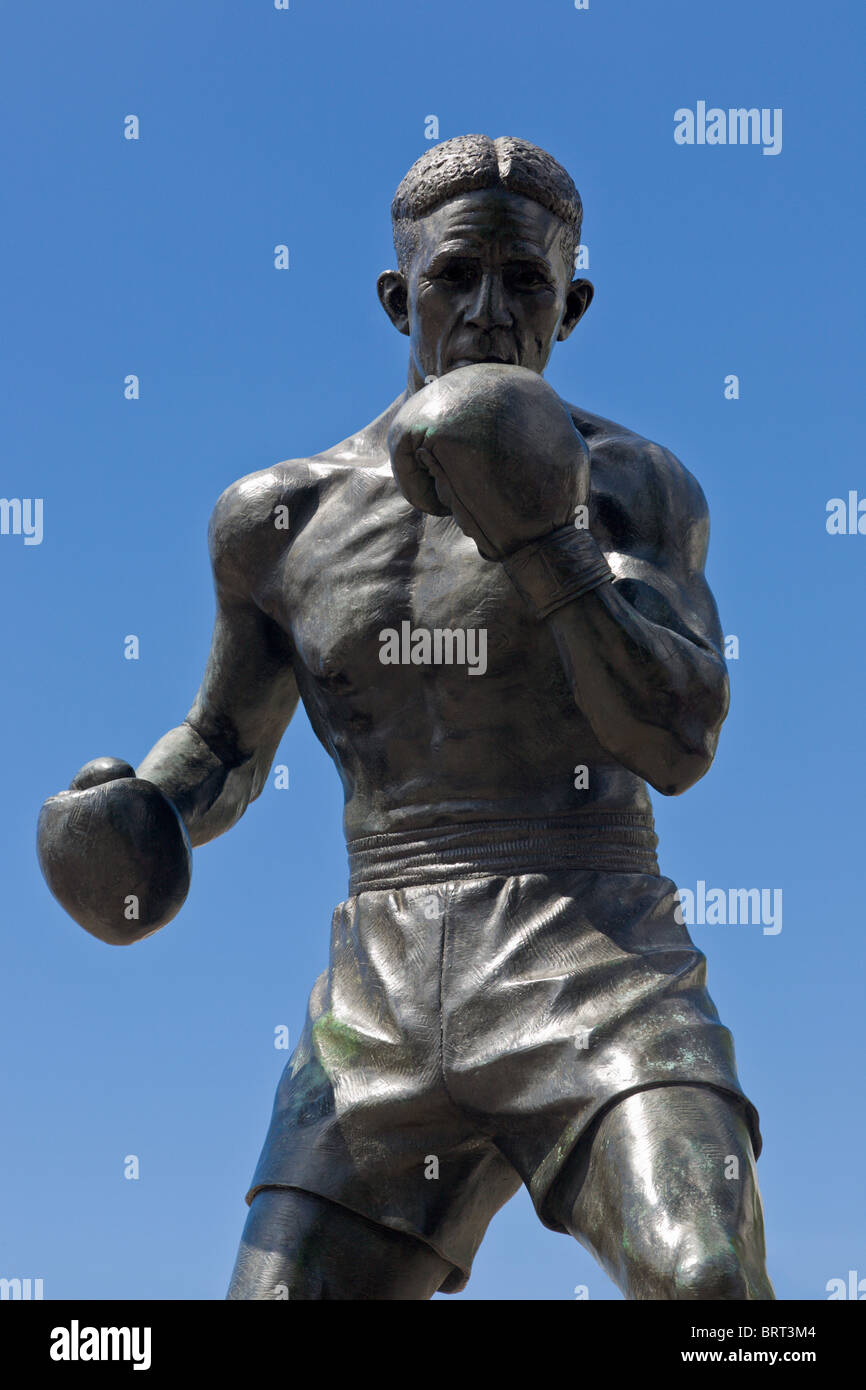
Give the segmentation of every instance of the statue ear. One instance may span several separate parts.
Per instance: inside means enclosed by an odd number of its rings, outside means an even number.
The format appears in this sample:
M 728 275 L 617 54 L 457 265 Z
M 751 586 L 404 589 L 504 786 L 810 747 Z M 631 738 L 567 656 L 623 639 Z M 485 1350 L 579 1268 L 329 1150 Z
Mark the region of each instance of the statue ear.
M 377 284 L 378 297 L 390 320 L 401 334 L 409 336 L 408 295 L 405 277 L 397 271 L 389 270 L 384 272 L 378 277 Z
M 566 308 L 557 337 L 557 341 L 565 341 L 588 308 L 594 296 L 594 287 L 591 282 L 585 279 L 577 279 L 572 282 L 566 295 Z

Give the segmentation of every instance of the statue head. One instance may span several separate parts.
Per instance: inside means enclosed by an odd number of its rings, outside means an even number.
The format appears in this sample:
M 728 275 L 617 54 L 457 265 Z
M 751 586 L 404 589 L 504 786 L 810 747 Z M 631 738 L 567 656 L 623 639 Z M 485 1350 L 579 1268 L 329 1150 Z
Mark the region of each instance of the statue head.
M 384 272 L 377 281 L 380 299 L 393 324 L 410 339 L 410 390 L 419 389 L 428 379 L 472 362 L 496 361 L 543 372 L 555 342 L 567 338 L 591 301 L 593 289 L 589 281 L 571 279 L 583 213 L 579 194 L 566 170 L 544 150 L 517 138 L 467 135 L 433 146 L 412 166 L 399 185 L 391 207 L 398 269 Z

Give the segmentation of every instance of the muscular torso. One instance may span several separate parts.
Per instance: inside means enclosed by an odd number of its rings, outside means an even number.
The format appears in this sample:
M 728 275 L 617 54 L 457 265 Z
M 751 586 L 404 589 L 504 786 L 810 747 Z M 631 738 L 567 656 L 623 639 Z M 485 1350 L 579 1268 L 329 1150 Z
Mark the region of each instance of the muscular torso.
M 288 504 L 290 520 L 275 558 L 273 529 L 266 544 L 249 553 L 256 602 L 290 637 L 299 692 L 315 732 L 334 760 L 346 791 L 345 828 L 348 839 L 372 833 L 477 820 L 558 816 L 589 806 L 617 810 L 649 810 L 646 783 L 614 761 L 599 744 L 570 690 L 551 632 L 529 612 L 499 563 L 485 560 L 451 518 L 426 515 L 407 504 L 394 479 L 386 445 L 387 428 L 403 397 L 365 431 L 318 457 L 282 464 L 257 476 L 275 505 Z M 650 506 L 633 460 L 635 435 L 569 406 L 592 457 L 591 528 L 617 574 L 628 573 L 629 537 L 648 528 L 636 525 L 636 511 Z M 486 629 L 486 672 L 470 675 L 470 665 L 381 663 L 382 632 L 408 622 L 411 629 Z M 588 788 L 576 789 L 575 767 L 588 768 Z

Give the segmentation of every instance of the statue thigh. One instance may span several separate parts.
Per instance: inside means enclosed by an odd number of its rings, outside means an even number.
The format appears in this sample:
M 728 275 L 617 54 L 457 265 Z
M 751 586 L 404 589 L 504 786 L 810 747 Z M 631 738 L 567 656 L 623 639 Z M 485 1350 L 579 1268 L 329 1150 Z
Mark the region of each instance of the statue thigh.
M 227 1297 L 232 1300 L 429 1300 L 452 1271 L 452 1266 L 421 1241 L 370 1221 L 338 1204 L 308 1192 L 286 1188 L 265 1188 L 253 1196 Z
M 770 1300 L 776 1298 L 766 1272 L 762 1208 L 750 1131 L 736 1098 L 708 1086 L 679 1084 L 642 1090 L 617 1102 L 598 1119 L 569 1159 L 552 1192 L 547 1208 L 596 1258 L 629 1299 L 664 1300 Z

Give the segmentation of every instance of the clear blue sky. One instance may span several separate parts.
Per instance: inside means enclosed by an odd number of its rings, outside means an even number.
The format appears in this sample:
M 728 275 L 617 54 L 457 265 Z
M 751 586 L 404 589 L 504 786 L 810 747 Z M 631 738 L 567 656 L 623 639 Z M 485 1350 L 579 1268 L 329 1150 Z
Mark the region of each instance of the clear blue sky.
M 758 925 L 694 926 L 718 1009 L 734 1033 L 742 1082 L 761 1112 L 770 1270 L 780 1297 L 824 1298 L 828 1279 L 866 1272 L 863 1197 L 863 587 L 866 535 L 828 535 L 826 501 L 866 487 L 862 442 L 862 8 L 852 3 L 595 0 L 581 13 L 567 0 L 440 0 L 434 5 L 297 0 L 280 13 L 269 0 L 150 0 L 138 6 L 93 0 L 81 5 L 4 6 L 0 66 L 3 143 L 3 386 L 1 496 L 44 499 L 43 543 L 1 535 L 4 769 L 0 819 L 2 929 L 0 1275 L 44 1278 L 45 1297 L 222 1298 L 247 1209 L 243 1203 L 286 1055 L 272 1046 L 277 1024 L 298 1038 L 310 986 L 326 962 L 331 909 L 347 892 L 339 781 L 300 710 L 275 760 L 290 767 L 290 790 L 267 789 L 234 831 L 196 852 L 193 888 L 181 915 L 161 934 L 127 951 L 97 943 L 67 918 L 41 882 L 34 851 L 37 808 L 88 759 L 106 752 L 135 762 L 189 710 L 207 655 L 214 609 L 205 535 L 214 500 L 236 476 L 333 444 L 379 413 L 405 386 L 405 347 L 376 302 L 375 275 L 394 262 L 387 209 L 397 181 L 426 147 L 425 116 L 437 115 L 441 140 L 465 132 L 520 135 L 549 149 L 571 172 L 582 194 L 596 302 L 546 374 L 563 396 L 668 445 L 701 480 L 713 517 L 709 572 L 726 633 L 739 636 L 731 711 L 712 772 L 681 799 L 655 798 L 662 870 L 681 884 L 783 890 L 783 930 L 770 936 Z M 620 1296 L 580 1246 L 541 1227 L 523 1193 L 494 1220 L 464 1298 L 570 1299 L 579 1283 L 597 1300 Z M 783 109 L 783 147 L 676 145 L 673 112 L 698 105 Z M 275 244 L 290 246 L 291 270 L 273 269 Z M 123 660 L 123 638 L 140 636 L 140 661 Z M 126 374 L 140 376 L 140 400 L 123 399 Z M 125 1155 L 139 1155 L 140 1180 L 123 1179 Z M 140 140 L 122 138 L 126 115 L 140 116 Z M 740 377 L 740 399 L 724 399 L 726 375 Z

